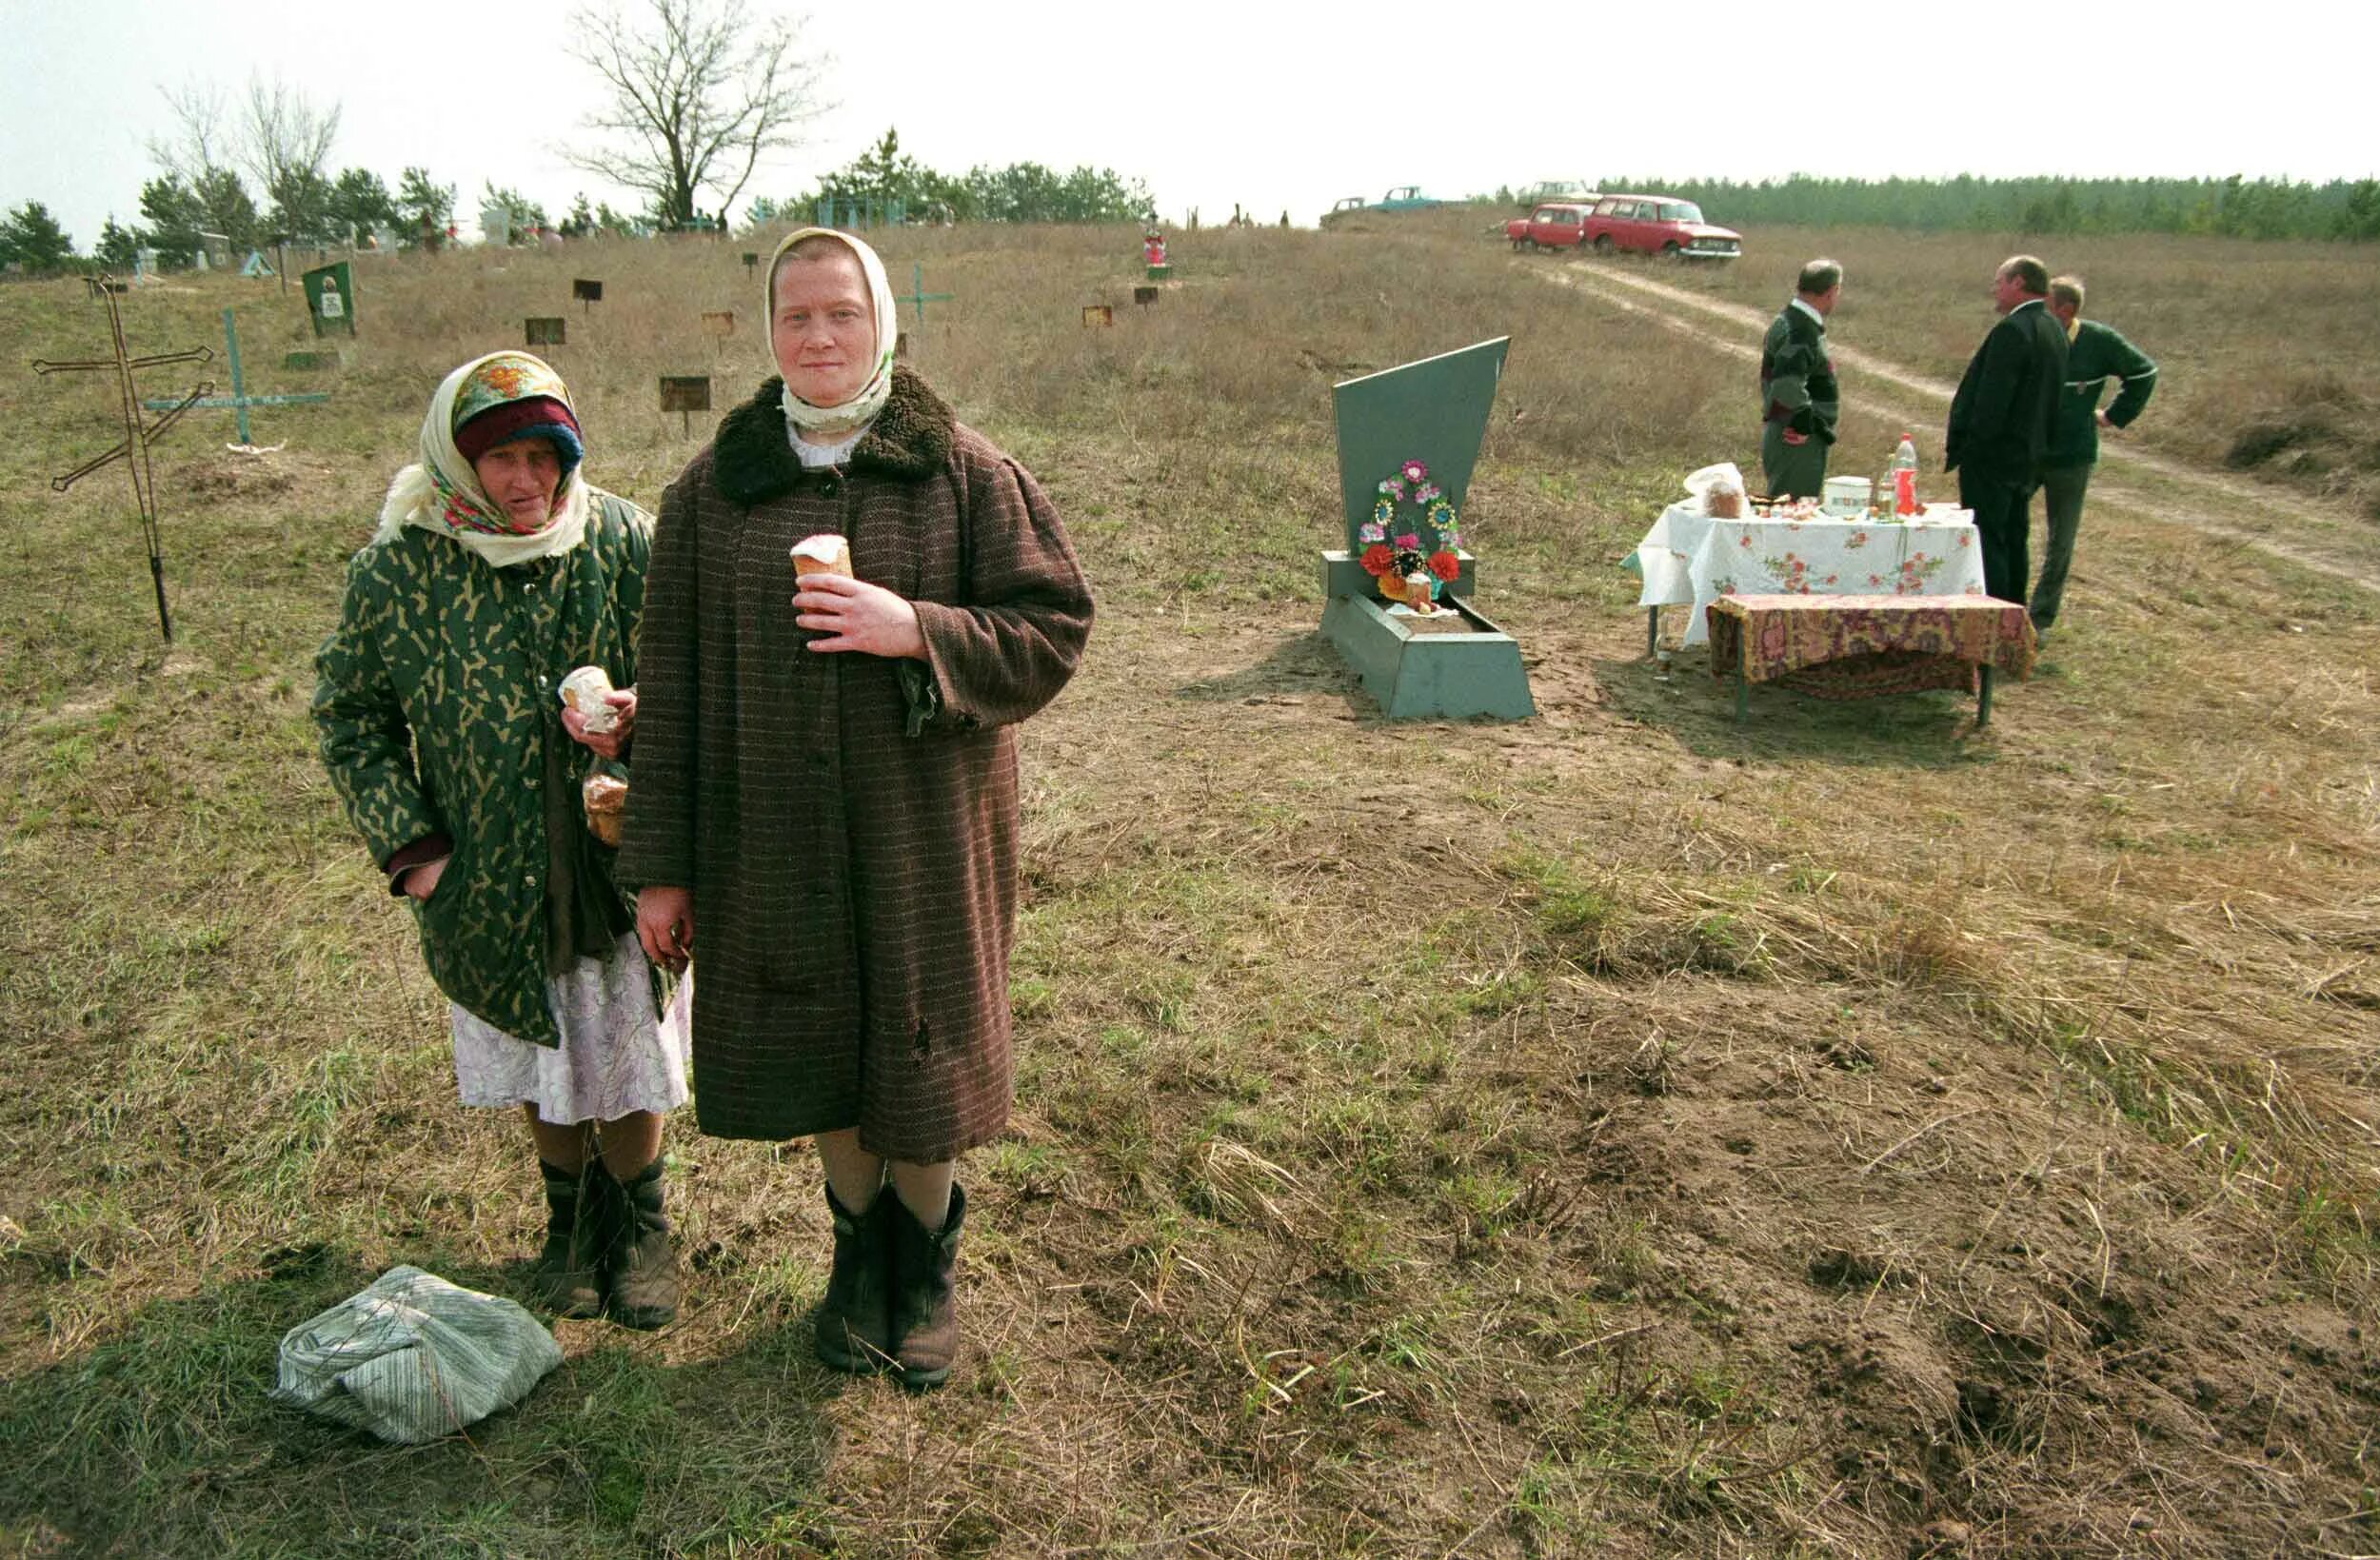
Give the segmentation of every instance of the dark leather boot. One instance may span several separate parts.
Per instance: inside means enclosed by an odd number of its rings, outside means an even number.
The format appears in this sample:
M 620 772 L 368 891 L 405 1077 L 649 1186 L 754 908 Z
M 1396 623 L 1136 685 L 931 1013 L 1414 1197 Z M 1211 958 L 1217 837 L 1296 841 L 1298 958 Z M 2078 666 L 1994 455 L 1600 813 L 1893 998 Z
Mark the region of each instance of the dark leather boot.
M 888 1253 L 888 1214 L 898 1200 L 888 1187 L 881 1190 L 864 1214 L 854 1215 L 843 1205 L 828 1187 L 826 1193 L 834 1234 L 832 1266 L 825 1293 L 814 1315 L 814 1352 L 831 1369 L 851 1373 L 873 1373 L 891 1364 L 890 1321 L 890 1262 Z
M 529 1272 L 529 1282 L 535 1303 L 562 1317 L 592 1317 L 602 1313 L 602 1263 L 607 1236 L 607 1194 L 613 1183 L 592 1161 L 582 1171 L 565 1171 L 541 1159 L 540 1166 L 548 1214 L 548 1227 L 542 1251 Z
M 894 1361 L 907 1388 L 922 1389 L 939 1386 L 949 1377 L 960 1336 L 954 1296 L 955 1259 L 966 1204 L 962 1190 L 954 1185 L 948 1213 L 941 1231 L 927 1231 L 888 1188 L 878 1202 L 891 1202 L 893 1214 L 891 1325 Z
M 621 1325 L 643 1330 L 660 1328 L 675 1318 L 680 1289 L 664 1202 L 663 1162 L 658 1157 L 635 1176 L 614 1185 L 621 1202 L 604 1264 L 610 1313 Z

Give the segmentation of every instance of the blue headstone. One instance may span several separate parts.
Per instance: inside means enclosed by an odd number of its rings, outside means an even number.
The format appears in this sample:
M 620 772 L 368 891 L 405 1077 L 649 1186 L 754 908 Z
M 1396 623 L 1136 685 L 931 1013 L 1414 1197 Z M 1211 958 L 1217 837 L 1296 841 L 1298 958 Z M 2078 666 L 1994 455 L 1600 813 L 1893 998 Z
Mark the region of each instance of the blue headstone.
M 1358 528 L 1371 518 L 1380 482 L 1394 475 L 1400 462 L 1415 458 L 1428 464 L 1429 478 L 1461 510 L 1511 338 L 1502 337 L 1337 385 L 1333 394 L 1347 551 L 1360 553 Z

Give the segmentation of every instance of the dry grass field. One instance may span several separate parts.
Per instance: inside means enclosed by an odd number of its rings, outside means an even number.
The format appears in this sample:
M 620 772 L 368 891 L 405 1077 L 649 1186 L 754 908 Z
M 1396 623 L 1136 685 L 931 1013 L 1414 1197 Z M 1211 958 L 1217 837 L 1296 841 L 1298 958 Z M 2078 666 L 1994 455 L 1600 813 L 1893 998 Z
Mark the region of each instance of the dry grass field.
M 1454 217 L 1367 230 L 1177 234 L 1179 286 L 1139 310 L 1129 231 L 944 230 L 889 237 L 892 275 L 959 294 L 914 333 L 921 368 L 1051 489 L 1094 576 L 1101 615 L 1081 677 L 1022 737 L 1029 849 L 1015 986 L 1020 1101 L 1009 1135 L 970 1161 L 962 1373 L 934 1396 L 830 1376 L 808 1354 L 826 1237 L 810 1150 L 670 1136 L 689 1297 L 663 1333 L 560 1322 L 565 1363 L 522 1406 L 440 1446 L 387 1449 L 267 1401 L 279 1333 L 400 1260 L 506 1292 L 538 1226 L 519 1123 L 456 1108 L 441 1001 L 313 759 L 310 656 L 437 373 L 562 312 L 596 480 L 648 504 L 703 441 L 653 408 L 655 375 L 711 371 L 725 407 L 765 363 L 735 243 L 361 262 L 361 337 L 334 375 L 276 367 L 306 331 L 296 294 L 217 277 L 128 300 L 136 350 L 206 342 L 236 304 L 253 388 L 329 387 L 330 405 L 259 413 L 265 458 L 227 454 L 228 414 L 194 414 L 158 457 L 179 642 L 160 645 L 119 474 L 52 496 L 45 482 L 112 442 L 97 388 L 0 375 L 0 1004 L 15 1062 L 0 1108 L 0 1554 L 1434 1556 L 2328 1556 L 2380 1552 L 2380 595 L 2192 528 L 2191 513 L 2095 505 L 2059 633 L 1984 734 L 1947 694 L 1839 707 L 1764 698 L 1742 727 L 1696 655 L 1650 664 L 1622 557 L 1691 466 L 1755 455 L 1743 365 L 1564 288 Z M 1521 640 L 1541 714 L 1524 724 L 1385 724 L 1321 640 L 1314 554 L 1337 535 L 1331 382 L 1506 332 L 1516 344 L 1465 519 L 1487 610 Z M 2114 319 L 2171 366 L 2152 425 L 2305 362 L 2296 326 L 2212 288 L 2136 311 L 2118 246 L 2090 262 Z M 1889 335 L 1881 238 L 1797 234 L 1854 267 L 1844 338 L 1952 373 L 1988 314 L 1955 254 L 1934 343 Z M 94 354 L 103 318 L 75 286 L 0 287 L 0 337 L 18 360 Z M 2305 312 L 2336 319 L 2370 300 L 2370 275 L 2310 266 Z M 1767 253 L 1706 286 L 1774 306 Z M 2198 368 L 2174 338 L 2236 326 L 2235 356 Z M 2244 245 L 2190 262 L 2225 274 L 2273 253 Z M 607 283 L 592 311 L 566 303 L 573 274 Z

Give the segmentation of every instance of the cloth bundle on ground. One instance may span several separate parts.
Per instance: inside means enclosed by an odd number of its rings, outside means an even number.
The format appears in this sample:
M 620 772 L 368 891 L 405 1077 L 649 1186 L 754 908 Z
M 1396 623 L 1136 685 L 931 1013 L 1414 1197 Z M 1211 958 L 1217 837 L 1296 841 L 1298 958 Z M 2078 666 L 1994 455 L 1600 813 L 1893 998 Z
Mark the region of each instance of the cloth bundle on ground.
M 462 1288 L 420 1269 L 402 1265 L 391 1269 L 363 1291 L 291 1330 L 281 1341 L 273 1397 L 401 1444 L 423 1444 L 465 1428 L 516 1402 L 561 1362 L 562 1352 L 550 1333 L 517 1303 Z

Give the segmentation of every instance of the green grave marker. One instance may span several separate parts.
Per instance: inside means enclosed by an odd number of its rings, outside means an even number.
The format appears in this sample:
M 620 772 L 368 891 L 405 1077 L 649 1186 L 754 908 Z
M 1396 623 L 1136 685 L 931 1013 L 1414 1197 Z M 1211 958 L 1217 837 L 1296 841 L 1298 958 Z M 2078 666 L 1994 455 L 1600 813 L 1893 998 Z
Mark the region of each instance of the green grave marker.
M 914 306 L 918 325 L 922 327 L 924 322 L 924 305 L 929 301 L 955 301 L 955 293 L 926 293 L 922 288 L 922 262 L 913 262 L 913 292 L 903 297 Z
M 331 399 L 327 391 L 250 396 L 245 393 L 241 357 L 236 333 L 233 309 L 226 308 L 222 313 L 232 394 L 228 397 L 207 397 L 186 402 L 170 400 L 144 400 L 143 406 L 155 411 L 189 406 L 204 409 L 234 409 L 238 442 L 244 445 L 253 445 L 248 415 L 251 406 L 274 406 L 322 403 Z
M 355 333 L 355 295 L 349 264 L 339 262 L 305 272 L 302 281 L 314 333 L 318 336 L 334 329 L 342 329 L 352 337 Z
M 1536 713 L 1517 643 L 1475 608 L 1476 559 L 1456 545 L 1456 578 L 1443 583 L 1439 614 L 1420 619 L 1391 611 L 1378 593 L 1378 583 L 1359 562 L 1367 543 L 1359 534 L 1383 500 L 1381 486 L 1411 461 L 1426 464 L 1428 478 L 1460 517 L 1510 340 L 1499 338 L 1338 385 L 1333 393 L 1342 495 L 1342 546 L 1320 554 L 1320 573 L 1325 598 L 1323 630 L 1390 720 L 1484 717 L 1517 721 Z M 1402 527 L 1420 510 L 1409 484 L 1395 523 Z

